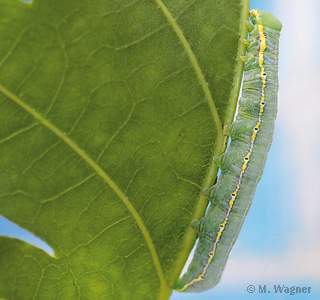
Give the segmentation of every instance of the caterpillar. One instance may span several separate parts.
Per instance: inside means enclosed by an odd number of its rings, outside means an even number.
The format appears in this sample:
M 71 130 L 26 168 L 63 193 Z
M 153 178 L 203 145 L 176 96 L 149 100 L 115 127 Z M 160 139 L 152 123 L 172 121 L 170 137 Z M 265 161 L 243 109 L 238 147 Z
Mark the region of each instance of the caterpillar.
M 246 42 L 247 46 L 244 68 L 245 73 L 243 82 L 242 95 L 239 101 L 238 112 L 236 119 L 233 124 L 225 127 L 225 133 L 231 137 L 231 141 L 226 153 L 214 159 L 214 163 L 220 167 L 221 173 L 216 184 L 211 188 L 206 190 L 205 194 L 209 197 L 211 204 L 203 219 L 193 223 L 193 228 L 198 231 L 199 240 L 191 263 L 186 273 L 174 284 L 174 288 L 179 291 L 194 292 L 200 292 L 214 287 L 219 281 L 234 243 L 239 233 L 252 202 L 256 187 L 261 177 L 272 140 L 277 109 L 278 77 L 278 45 L 282 24 L 275 16 L 268 12 L 252 9 L 249 14 L 253 25 L 249 25 L 249 38 Z

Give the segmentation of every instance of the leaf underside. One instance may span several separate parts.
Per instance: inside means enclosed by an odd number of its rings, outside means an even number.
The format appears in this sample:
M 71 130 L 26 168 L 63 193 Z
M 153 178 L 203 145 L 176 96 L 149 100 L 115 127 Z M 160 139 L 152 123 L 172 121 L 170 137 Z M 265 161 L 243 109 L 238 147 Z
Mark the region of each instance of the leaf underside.
M 207 173 L 221 128 L 229 117 L 230 105 L 228 101 L 233 82 L 239 36 L 240 1 L 193 1 L 107 0 L 79 1 L 65 0 L 35 1 L 31 4 L 13 0 L 0 0 L 0 211 L 1 215 L 38 236 L 54 249 L 54 257 L 39 249 L 22 241 L 6 237 L 0 237 L 0 298 L 12 299 L 156 299 L 168 285 L 185 228 L 190 226 L 191 216 Z

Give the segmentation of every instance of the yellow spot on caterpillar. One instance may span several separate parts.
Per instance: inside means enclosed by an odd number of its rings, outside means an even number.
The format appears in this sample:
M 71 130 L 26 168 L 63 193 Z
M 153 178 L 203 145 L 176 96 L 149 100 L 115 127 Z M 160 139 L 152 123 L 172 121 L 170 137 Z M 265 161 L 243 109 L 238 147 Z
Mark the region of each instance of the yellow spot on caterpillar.
M 251 12 L 256 18 L 258 14 L 258 10 L 254 9 L 252 9 Z
M 228 220 L 236 199 L 236 197 L 240 189 L 241 184 L 243 176 L 248 164 L 250 157 L 252 153 L 258 130 L 261 124 L 262 119 L 262 115 L 264 111 L 265 101 L 265 95 L 266 79 L 267 75 L 264 68 L 264 52 L 267 47 L 266 42 L 266 36 L 263 31 L 264 30 L 262 25 L 257 25 L 258 27 L 260 40 L 259 49 L 258 56 L 259 54 L 259 59 L 260 75 L 262 83 L 261 92 L 260 107 L 259 111 L 258 120 L 255 126 L 251 136 L 250 147 L 248 152 L 244 158 L 236 188 L 231 195 L 231 199 L 229 201 L 229 206 L 225 217 L 224 222 L 219 225 L 219 230 L 215 239 L 212 250 L 209 254 L 209 257 L 205 266 L 203 270 L 199 276 L 186 283 L 181 289 L 178 289 L 178 291 L 184 291 L 190 286 L 199 281 L 203 280 L 207 270 L 209 266 L 212 261 L 218 244 L 221 238 L 223 230 L 227 224 Z M 254 9 L 250 12 L 257 17 L 259 11 Z M 248 206 L 246 210 L 247 212 Z M 232 243 L 233 245 L 234 239 Z

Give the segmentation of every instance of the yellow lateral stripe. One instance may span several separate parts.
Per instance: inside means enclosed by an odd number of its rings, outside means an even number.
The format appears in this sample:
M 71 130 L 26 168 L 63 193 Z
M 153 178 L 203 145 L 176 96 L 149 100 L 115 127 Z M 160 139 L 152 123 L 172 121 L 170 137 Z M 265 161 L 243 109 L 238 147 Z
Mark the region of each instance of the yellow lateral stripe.
M 201 274 L 197 277 L 186 283 L 182 288 L 176 291 L 184 291 L 190 286 L 199 281 L 203 280 L 207 270 L 209 266 L 213 259 L 218 243 L 221 239 L 222 233 L 229 219 L 229 216 L 235 203 L 236 197 L 239 191 L 244 173 L 248 165 L 253 149 L 257 134 L 261 124 L 262 119 L 262 115 L 264 111 L 265 99 L 266 76 L 263 63 L 264 61 L 264 52 L 266 48 L 266 39 L 263 33 L 263 25 L 258 25 L 259 34 L 260 38 L 259 51 L 259 58 L 260 76 L 262 81 L 261 94 L 260 108 L 257 122 L 253 130 L 251 137 L 250 147 L 248 152 L 244 158 L 239 177 L 236 187 L 235 191 L 231 194 L 231 198 L 229 201 L 229 206 L 225 217 L 224 222 L 219 225 L 219 230 L 213 245 L 213 248 L 211 252 L 209 252 L 209 257 L 207 262 Z M 255 10 L 252 11 L 256 15 L 259 13 Z

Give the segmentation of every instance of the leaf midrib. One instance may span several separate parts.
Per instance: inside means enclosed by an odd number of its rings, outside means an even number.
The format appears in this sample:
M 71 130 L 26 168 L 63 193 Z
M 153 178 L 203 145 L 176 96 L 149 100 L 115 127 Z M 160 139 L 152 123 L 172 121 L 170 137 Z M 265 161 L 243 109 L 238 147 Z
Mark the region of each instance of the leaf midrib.
M 123 202 L 131 213 L 133 217 L 136 221 L 145 239 L 150 251 L 155 267 L 157 271 L 161 286 L 163 289 L 166 285 L 166 281 L 162 270 L 161 265 L 154 246 L 151 238 L 147 229 L 138 213 L 125 195 L 121 191 L 112 179 L 103 171 L 101 167 L 90 158 L 84 151 L 80 149 L 78 145 L 67 136 L 39 113 L 32 108 L 0 84 L 0 91 L 10 99 L 12 100 L 26 111 L 36 119 L 42 124 L 54 133 L 60 138 L 94 169 L 100 177 L 101 177 L 105 180 L 117 195 Z

